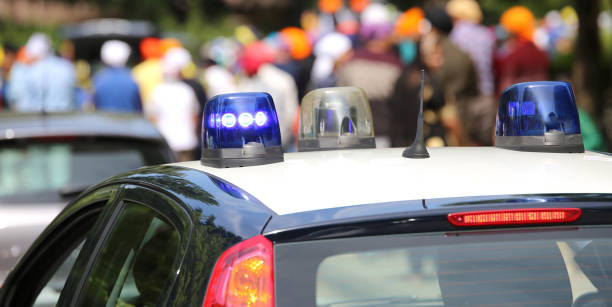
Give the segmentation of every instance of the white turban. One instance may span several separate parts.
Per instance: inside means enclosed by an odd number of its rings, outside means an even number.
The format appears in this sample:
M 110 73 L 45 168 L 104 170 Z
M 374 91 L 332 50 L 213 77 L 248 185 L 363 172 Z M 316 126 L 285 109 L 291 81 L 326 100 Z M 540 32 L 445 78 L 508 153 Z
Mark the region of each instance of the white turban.
M 337 60 L 349 51 L 352 47 L 351 40 L 345 35 L 336 32 L 332 32 L 323 36 L 315 45 L 313 51 L 314 55 L 316 56 L 311 73 L 312 80 L 316 82 L 320 82 L 326 79 L 333 73 L 335 62 Z
M 352 48 L 352 44 L 350 39 L 345 35 L 336 32 L 332 32 L 325 35 L 320 39 L 317 42 L 314 47 L 313 53 L 317 56 L 330 56 L 334 58 L 334 59 L 338 59 Z
M 116 40 L 111 40 L 106 42 L 102 45 L 101 52 L 101 58 L 103 63 L 110 66 L 115 67 L 124 67 L 126 64 L 131 52 L 130 46 L 126 43 L 122 41 Z
M 173 77 L 177 77 L 181 70 L 187 66 L 191 63 L 191 56 L 189 52 L 185 48 L 179 47 L 174 47 L 167 51 L 164 55 L 162 59 L 162 68 L 165 76 Z
M 364 25 L 380 25 L 391 24 L 393 21 L 393 17 L 391 13 L 387 7 L 383 4 L 379 3 L 372 3 L 365 8 L 361 14 L 361 23 Z
M 35 58 L 43 58 L 51 52 L 51 42 L 49 38 L 46 34 L 40 33 L 34 33 L 29 39 L 25 47 L 26 53 L 28 57 Z

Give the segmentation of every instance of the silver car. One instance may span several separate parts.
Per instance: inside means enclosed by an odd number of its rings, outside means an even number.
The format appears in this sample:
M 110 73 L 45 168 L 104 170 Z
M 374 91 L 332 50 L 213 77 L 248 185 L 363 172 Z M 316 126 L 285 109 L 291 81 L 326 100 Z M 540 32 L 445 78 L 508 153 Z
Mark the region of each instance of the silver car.
M 92 184 L 119 173 L 145 166 L 173 162 L 174 156 L 164 139 L 150 123 L 140 116 L 134 115 L 99 113 L 33 114 L 0 113 L 0 284 L 33 241 L 64 207 L 73 198 Z

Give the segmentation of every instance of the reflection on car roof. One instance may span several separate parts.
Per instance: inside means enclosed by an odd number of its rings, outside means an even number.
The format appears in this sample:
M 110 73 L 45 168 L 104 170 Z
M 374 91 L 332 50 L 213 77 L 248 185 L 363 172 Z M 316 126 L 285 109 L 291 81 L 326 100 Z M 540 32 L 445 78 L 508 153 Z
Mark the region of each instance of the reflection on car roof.
M 157 32 L 156 28 L 151 22 L 145 21 L 136 21 L 123 19 L 107 18 L 89 20 L 76 24 L 64 26 L 62 29 L 62 36 L 69 39 L 90 38 L 93 36 L 114 36 L 137 37 L 141 37 L 154 36 Z
M 151 123 L 141 116 L 134 114 L 106 113 L 96 112 L 98 113 L 49 113 L 45 114 L 37 113 L 22 113 L 0 112 L 0 140 L 14 138 L 20 138 L 50 136 L 75 135 L 82 136 L 101 136 L 124 137 L 157 140 L 163 139 L 160 133 L 155 129 Z

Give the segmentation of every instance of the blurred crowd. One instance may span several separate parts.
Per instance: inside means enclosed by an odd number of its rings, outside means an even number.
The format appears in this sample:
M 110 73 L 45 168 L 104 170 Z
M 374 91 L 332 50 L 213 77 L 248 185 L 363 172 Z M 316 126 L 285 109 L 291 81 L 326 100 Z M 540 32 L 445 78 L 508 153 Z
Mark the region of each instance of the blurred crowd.
M 284 145 L 289 152 L 295 148 L 300 99 L 311 89 L 335 86 L 356 86 L 362 88 L 369 98 L 374 119 L 377 147 L 404 146 L 410 145 L 415 134 L 421 69 L 427 72 L 424 93 L 424 130 L 427 146 L 468 146 L 492 144 L 497 101 L 503 89 L 514 83 L 549 79 L 551 61 L 570 52 L 576 37 L 577 15 L 571 6 L 550 12 L 539 21 L 527 7 L 515 6 L 505 11 L 496 26 L 482 26 L 483 13 L 476 0 L 449 0 L 444 7 L 411 8 L 402 12 L 384 1 L 366 0 L 319 0 L 317 10 L 303 12 L 299 27 L 288 27 L 264 35 L 251 25 L 238 26 L 233 37 L 219 37 L 205 44 L 192 55 L 176 38 L 142 38 L 138 50 L 132 50 L 128 44 L 119 40 L 105 41 L 100 51 L 101 66 L 93 74 L 90 63 L 74 62 L 55 53 L 48 36 L 35 33 L 23 47 L 4 46 L 0 96 L 2 109 L 23 112 L 90 110 L 142 113 L 155 124 L 182 161 L 198 158 L 200 119 L 207 99 L 223 93 L 242 91 L 264 91 L 270 93 L 276 104 Z M 605 150 L 603 137 L 587 113 L 580 111 L 583 137 L 586 149 Z M 139 62 L 128 68 L 130 54 L 139 53 Z

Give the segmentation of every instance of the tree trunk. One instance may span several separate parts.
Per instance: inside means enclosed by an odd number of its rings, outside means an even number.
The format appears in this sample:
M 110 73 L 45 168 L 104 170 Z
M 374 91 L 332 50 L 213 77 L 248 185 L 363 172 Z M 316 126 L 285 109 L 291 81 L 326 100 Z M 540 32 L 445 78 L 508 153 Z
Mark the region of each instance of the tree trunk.
M 599 121 L 602 116 L 602 93 L 599 62 L 600 58 L 600 48 L 599 31 L 597 21 L 600 10 L 600 1 L 593 1 L 575 0 L 576 10 L 579 18 L 578 39 L 576 47 L 576 59 L 573 66 L 573 75 L 572 77 L 578 105 L 591 114 Z

